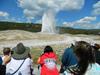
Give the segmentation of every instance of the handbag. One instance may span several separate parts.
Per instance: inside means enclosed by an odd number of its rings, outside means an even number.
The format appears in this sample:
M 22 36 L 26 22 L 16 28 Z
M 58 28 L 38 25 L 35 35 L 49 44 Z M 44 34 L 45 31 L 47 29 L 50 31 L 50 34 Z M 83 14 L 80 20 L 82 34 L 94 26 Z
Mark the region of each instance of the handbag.
M 16 71 L 12 73 L 6 73 L 6 75 L 14 75 L 21 67 L 25 61 L 24 59 L 22 63 Z M 22 75 L 21 72 L 20 75 Z M 18 73 L 18 75 L 19 75 L 19 74 Z

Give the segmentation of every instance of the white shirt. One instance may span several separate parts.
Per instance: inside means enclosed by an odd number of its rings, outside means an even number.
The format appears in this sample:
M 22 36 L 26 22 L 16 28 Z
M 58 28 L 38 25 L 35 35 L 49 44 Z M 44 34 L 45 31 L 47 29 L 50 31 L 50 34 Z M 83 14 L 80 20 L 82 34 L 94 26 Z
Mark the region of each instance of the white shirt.
M 100 75 L 100 65 L 96 63 L 94 64 L 91 65 L 93 66 L 89 65 L 87 70 L 85 74 L 86 75 Z M 74 75 L 70 73 L 66 71 L 65 70 L 64 75 Z
M 31 71 L 30 71 L 30 68 L 34 68 L 32 67 L 34 65 L 32 64 L 32 60 L 30 58 L 25 59 L 25 61 L 24 60 L 15 60 L 14 58 L 11 58 L 11 61 L 9 62 L 9 64 L 6 65 L 6 73 L 11 73 L 11 74 L 17 70 L 19 67 L 22 64 L 22 66 L 20 68 L 14 75 L 18 75 L 18 73 L 21 73 L 22 75 L 31 75 Z M 23 63 L 23 61 L 25 62 Z M 23 64 L 22 63 L 23 63 Z

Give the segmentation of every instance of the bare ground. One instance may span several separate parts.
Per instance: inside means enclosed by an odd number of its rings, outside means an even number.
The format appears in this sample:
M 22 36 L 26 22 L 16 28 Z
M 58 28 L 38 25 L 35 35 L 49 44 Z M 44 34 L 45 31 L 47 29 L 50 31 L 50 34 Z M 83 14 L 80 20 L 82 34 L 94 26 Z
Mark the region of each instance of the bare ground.
M 15 46 L 16 46 L 17 43 L 21 42 L 25 44 L 27 46 L 31 47 L 38 46 L 53 45 L 61 44 L 62 45 L 64 44 L 69 45 L 70 43 L 74 43 L 75 41 L 84 40 L 89 42 L 90 43 L 99 43 L 100 45 L 100 36 L 98 35 L 82 35 L 84 34 L 78 35 L 64 34 L 60 35 L 62 34 L 52 34 L 48 33 L 50 34 L 46 33 L 34 33 L 21 30 L 8 30 L 4 31 L 0 31 L 0 49 L 2 49 L 4 47 L 11 47 L 11 48 Z

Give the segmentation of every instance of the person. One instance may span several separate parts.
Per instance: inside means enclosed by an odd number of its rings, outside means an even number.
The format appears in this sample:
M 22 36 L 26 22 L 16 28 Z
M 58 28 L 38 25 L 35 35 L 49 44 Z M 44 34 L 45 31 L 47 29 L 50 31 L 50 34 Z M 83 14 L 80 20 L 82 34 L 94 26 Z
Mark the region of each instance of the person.
M 56 63 L 57 57 L 55 53 L 53 51 L 52 47 L 48 46 L 47 45 L 44 49 L 44 53 L 40 56 L 38 60 L 38 64 L 42 65 L 41 66 L 41 68 L 40 75 L 59 75 L 58 68 L 57 70 Z
M 9 47 L 5 47 L 3 50 L 3 55 L 4 56 L 0 57 L 0 75 L 5 75 L 6 73 L 6 65 L 10 62 L 11 58 L 10 55 L 10 51 L 11 51 Z
M 4 60 L 4 58 L 9 56 L 10 58 L 11 54 L 11 49 L 9 47 L 5 47 L 3 50 L 3 55 L 2 60 Z
M 11 56 L 11 62 L 10 60 L 9 64 L 6 65 L 6 75 L 33 75 L 33 72 L 30 71 L 34 71 L 31 69 L 33 69 L 32 65 L 33 67 L 32 62 L 32 61 L 29 56 L 30 51 L 29 47 L 26 47 L 22 44 L 24 43 L 18 43 L 17 46 L 12 49 L 13 50 L 13 54 Z
M 64 75 L 100 75 L 100 65 L 98 65 L 95 61 L 95 55 L 94 50 L 90 44 L 84 41 L 79 41 L 75 43 L 74 50 L 75 55 L 77 56 L 78 64 L 70 67 L 65 70 L 67 71 L 64 71 Z
M 2 57 L 0 57 L 0 75 L 6 75 L 6 66 L 9 61 L 10 61 L 10 57 L 8 56 L 6 56 L 2 61 Z
M 0 63 L 1 65 L 3 61 L 1 55 L 0 58 Z
M 66 69 L 68 67 L 72 65 L 73 65 L 77 64 L 77 60 L 75 55 L 73 51 L 73 44 L 70 44 L 72 45 L 68 48 L 66 48 L 62 56 L 61 62 L 62 62 L 60 70 L 60 73 L 63 73 Z
M 100 53 L 99 48 L 100 50 L 100 45 L 96 43 L 95 43 L 93 47 L 94 49 L 96 60 L 96 61 L 100 66 Z
M 3 62 L 1 56 L 0 58 L 0 75 L 5 75 L 6 71 L 6 68 L 5 63 L 3 66 L 2 63 Z

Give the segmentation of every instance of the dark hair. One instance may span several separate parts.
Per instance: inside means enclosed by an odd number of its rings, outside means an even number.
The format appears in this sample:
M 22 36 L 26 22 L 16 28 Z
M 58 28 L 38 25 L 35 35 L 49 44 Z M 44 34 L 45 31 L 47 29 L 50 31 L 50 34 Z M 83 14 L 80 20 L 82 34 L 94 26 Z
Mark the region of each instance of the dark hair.
M 13 49 L 12 51 L 11 49 L 11 56 L 14 52 Z
M 74 47 L 74 51 L 76 55 L 79 59 L 78 64 L 78 69 L 76 73 L 75 71 L 76 74 L 74 75 L 84 75 L 87 69 L 89 64 L 95 63 L 95 58 L 94 51 L 91 45 L 88 43 L 84 41 L 80 41 L 76 42 L 76 43 Z
M 28 53 L 29 58 L 31 59 L 32 57 L 30 53 Z
M 9 55 L 11 51 L 12 50 L 8 47 L 5 47 L 3 50 L 3 54 L 5 55 Z
M 54 52 L 53 51 L 53 50 L 51 46 L 46 46 L 44 49 L 44 53 Z

